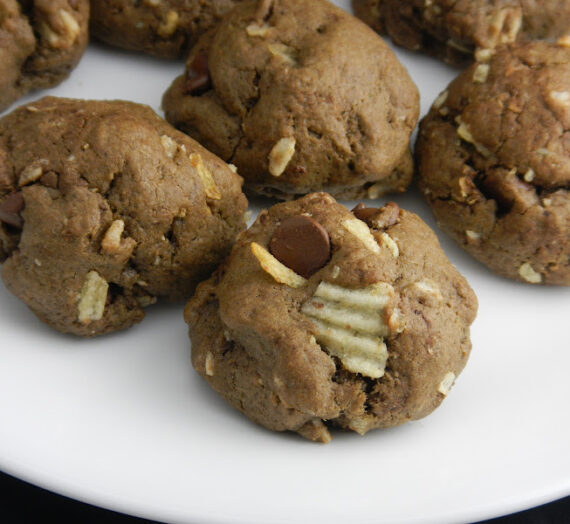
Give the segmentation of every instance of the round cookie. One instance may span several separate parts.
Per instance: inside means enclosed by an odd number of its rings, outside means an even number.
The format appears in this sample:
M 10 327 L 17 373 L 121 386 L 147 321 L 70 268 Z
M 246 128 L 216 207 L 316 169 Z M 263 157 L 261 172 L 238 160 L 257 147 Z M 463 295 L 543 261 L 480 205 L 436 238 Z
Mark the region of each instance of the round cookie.
M 16 110 L 0 120 L 0 258 L 3 281 L 8 289 L 27 304 L 38 317 L 58 330 L 85 336 L 97 335 L 125 328 L 142 319 L 145 307 L 160 298 L 187 299 L 199 281 L 206 278 L 228 252 L 238 232 L 245 228 L 244 218 L 247 202 L 241 191 L 241 179 L 226 164 L 160 118 L 148 107 L 128 102 L 87 101 L 47 97 Z
M 232 9 L 240 0 L 144 0 L 140 1 L 126 0 L 91 0 L 91 34 L 96 38 L 106 43 L 130 50 L 141 51 L 155 56 L 169 58 L 182 57 L 195 42 L 199 36 L 218 22 L 222 16 Z
M 295 201 L 278 204 L 260 214 L 255 223 L 236 242 L 229 258 L 210 279 L 200 285 L 184 311 L 191 338 L 193 366 L 223 398 L 258 424 L 275 431 L 293 430 L 314 441 L 329 442 L 331 427 L 349 429 L 364 435 L 369 429 L 390 427 L 426 416 L 442 402 L 467 361 L 471 346 L 468 328 L 476 315 L 477 301 L 470 287 L 444 255 L 433 232 L 419 217 L 391 203 L 377 210 L 359 205 L 352 213 L 326 193 L 313 193 Z M 298 256 L 284 259 L 281 254 L 290 248 Z M 304 277 L 297 271 L 311 267 Z
M 31 90 L 55 86 L 65 79 L 81 58 L 88 41 L 89 0 L 0 0 L 0 111 Z
M 541 42 L 517 44 L 498 50 L 489 63 L 476 63 L 458 76 L 438 98 L 421 124 L 416 149 L 420 185 L 441 227 L 465 249 L 499 275 L 531 283 L 570 285 L 570 50 L 570 42 L 566 39 L 556 44 Z
M 446 0 L 351 0 L 356 15 L 380 33 L 389 35 L 396 44 L 417 51 L 422 51 L 435 56 L 455 66 L 461 66 L 472 60 L 473 53 L 486 53 L 501 44 L 510 43 L 523 39 L 555 38 L 570 33 L 570 0 L 547 0 L 539 2 L 535 0 L 460 0 L 453 2 Z
M 202 37 L 190 53 L 185 74 L 176 79 L 162 100 L 167 120 L 228 162 L 235 164 L 245 181 L 245 188 L 252 192 L 284 199 L 323 189 L 338 197 L 347 198 L 366 196 L 373 198 L 390 191 L 404 191 L 410 181 L 413 169 L 408 141 L 418 119 L 418 92 L 404 68 L 381 38 L 350 14 L 323 0 L 315 0 L 309 4 L 301 0 L 249 0 L 242 3 L 213 30 Z

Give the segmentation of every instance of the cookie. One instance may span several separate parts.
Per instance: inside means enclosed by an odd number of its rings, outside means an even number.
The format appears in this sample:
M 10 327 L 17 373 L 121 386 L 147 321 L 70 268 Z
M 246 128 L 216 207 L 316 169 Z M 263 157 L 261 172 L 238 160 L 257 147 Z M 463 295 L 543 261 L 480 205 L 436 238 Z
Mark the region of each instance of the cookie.
M 226 164 L 160 118 L 148 107 L 128 102 L 87 101 L 47 97 L 16 110 L 0 120 L 0 257 L 3 281 L 9 290 L 28 305 L 39 318 L 59 331 L 86 336 L 97 335 L 125 328 L 142 319 L 145 307 L 162 297 L 173 300 L 189 298 L 199 280 L 206 278 L 228 252 L 238 232 L 245 228 L 244 217 L 247 203 L 241 191 L 241 179 Z
M 373 31 L 346 12 L 323 0 L 315 0 L 309 4 L 301 0 L 250 0 L 242 3 L 213 30 L 202 37 L 190 53 L 185 74 L 176 79 L 162 100 L 167 120 L 228 162 L 235 164 L 245 181 L 245 188 L 251 192 L 286 200 L 312 191 L 325 189 L 337 197 L 348 198 L 363 196 L 374 198 L 386 192 L 403 191 L 411 181 L 412 169 L 409 139 L 418 117 L 418 92 L 404 68 L 386 44 Z
M 471 349 L 469 327 L 476 315 L 477 299 L 468 284 L 444 255 L 433 232 L 419 217 L 390 203 L 379 209 L 360 205 L 351 212 L 326 193 L 313 193 L 295 201 L 278 204 L 260 214 L 254 224 L 236 242 L 229 258 L 211 278 L 200 285 L 184 311 L 190 334 L 193 366 L 223 398 L 258 424 L 275 431 L 295 431 L 309 439 L 327 443 L 331 438 L 329 428 L 343 428 L 363 434 L 374 428 L 386 428 L 426 416 L 442 402 L 465 365 Z
M 528 283 L 570 285 L 570 67 L 570 41 L 566 38 L 556 44 L 543 42 L 516 44 L 498 50 L 489 62 L 474 64 L 455 79 L 437 99 L 421 124 L 416 149 L 420 185 L 441 227 L 468 252 L 499 275 Z
M 29 91 L 42 88 L 53 87 L 65 79 L 80 60 L 88 41 L 88 28 L 89 4 L 88 0 L 30 0 L 26 1 L 0 0 L 0 111 Z
M 211 1 L 195 0 L 91 0 L 91 32 L 94 37 L 106 43 L 126 49 L 144 52 L 158 57 L 171 58 L 182 57 L 195 42 L 199 36 L 213 26 L 240 1 L 238 0 L 215 0 Z
M 461 0 L 453 2 L 446 0 L 351 0 L 356 15 L 380 33 L 389 35 L 396 44 L 417 51 L 422 51 L 435 56 L 455 66 L 463 66 L 472 60 L 474 53 L 487 53 L 499 45 L 526 39 L 554 38 L 570 33 L 570 0 L 549 0 L 538 2 L 534 0 Z

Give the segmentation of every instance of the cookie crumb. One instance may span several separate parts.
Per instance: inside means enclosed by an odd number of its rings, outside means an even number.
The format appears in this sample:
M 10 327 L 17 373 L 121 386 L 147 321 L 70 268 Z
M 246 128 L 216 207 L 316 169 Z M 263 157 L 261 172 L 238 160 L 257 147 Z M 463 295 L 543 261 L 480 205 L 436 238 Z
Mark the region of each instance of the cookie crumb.
M 526 262 L 519 267 L 518 274 L 526 281 L 530 283 L 537 284 L 542 282 L 542 275 L 533 269 L 530 263 Z

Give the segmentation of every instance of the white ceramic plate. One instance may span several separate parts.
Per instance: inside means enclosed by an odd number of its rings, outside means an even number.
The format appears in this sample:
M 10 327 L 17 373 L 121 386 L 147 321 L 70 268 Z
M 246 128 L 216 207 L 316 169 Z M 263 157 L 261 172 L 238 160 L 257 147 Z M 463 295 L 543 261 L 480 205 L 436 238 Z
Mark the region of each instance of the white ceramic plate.
M 568 403 L 570 396 L 570 347 L 568 331 L 570 288 L 532 287 L 496 277 L 440 234 L 441 243 L 452 261 L 465 274 L 480 299 L 480 311 L 472 330 L 473 350 L 469 364 L 444 404 L 426 419 L 390 430 L 369 432 L 365 437 L 338 432 L 330 445 L 313 444 L 293 435 L 272 433 L 254 425 L 220 400 L 191 368 L 182 304 L 154 306 L 141 324 L 124 332 L 89 341 L 58 334 L 42 324 L 0 285 L 0 469 L 37 484 L 81 500 L 139 516 L 173 522 L 217 523 L 414 523 L 470 521 L 515 511 L 570 494 L 570 426 Z M 158 111 L 162 93 L 184 66 L 93 45 L 69 80 L 50 94 L 86 98 L 121 98 L 146 103 Z M 456 73 L 433 59 L 397 51 L 422 92 L 422 113 Z M 403 207 L 416 211 L 433 227 L 432 215 L 417 193 L 394 198 Z M 268 202 L 252 202 L 255 209 Z M 40 92 L 22 102 L 44 95 Z

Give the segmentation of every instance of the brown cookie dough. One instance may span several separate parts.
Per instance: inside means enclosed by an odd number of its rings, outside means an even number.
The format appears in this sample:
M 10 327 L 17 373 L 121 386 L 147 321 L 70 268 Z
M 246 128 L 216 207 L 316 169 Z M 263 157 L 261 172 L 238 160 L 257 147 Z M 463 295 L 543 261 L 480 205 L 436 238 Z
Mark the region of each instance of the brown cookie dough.
M 501 44 L 511 43 L 524 39 L 556 38 L 570 32 L 570 0 L 459 0 L 451 2 L 447 0 L 351 0 L 356 15 L 380 33 L 389 35 L 395 43 L 412 50 L 426 52 L 456 66 L 461 66 L 472 60 L 473 53 L 486 53 Z
M 95 38 L 112 45 L 131 50 L 140 51 L 160 57 L 174 58 L 183 56 L 202 33 L 214 26 L 222 16 L 232 9 L 240 0 L 216 0 L 210 1 L 194 0 L 91 0 L 91 33 Z
M 88 41 L 88 30 L 89 4 L 88 0 L 0 0 L 0 111 L 7 107 L 18 98 L 31 90 L 55 86 L 65 79 L 81 58 Z
M 477 300 L 467 282 L 447 260 L 434 234 L 419 217 L 390 203 L 379 209 L 357 207 L 352 213 L 326 193 L 314 193 L 295 201 L 279 204 L 261 213 L 251 228 L 238 239 L 229 258 L 209 280 L 201 284 L 185 309 L 192 345 L 192 361 L 196 370 L 230 404 L 261 425 L 276 431 L 293 430 L 314 441 L 329 442 L 331 427 L 350 429 L 364 435 L 369 429 L 389 427 L 426 416 L 441 403 L 465 365 L 471 349 L 469 327 L 476 314 Z M 284 258 L 281 246 L 296 252 L 297 258 Z M 290 268 L 313 267 L 304 277 Z
M 238 232 L 245 228 L 244 217 L 247 203 L 241 191 L 241 179 L 226 164 L 160 118 L 148 107 L 128 102 L 87 101 L 48 97 L 18 109 L 0 120 L 0 257 L 3 280 L 9 290 L 26 303 L 39 318 L 59 330 L 85 336 L 97 335 L 127 327 L 143 318 L 145 307 L 160 297 L 171 299 L 189 298 L 199 280 L 206 278 L 228 252 Z
M 250 191 L 286 200 L 316 190 L 325 189 L 336 196 L 346 198 L 365 196 L 375 198 L 387 192 L 405 190 L 413 172 L 408 140 L 418 118 L 418 92 L 404 68 L 389 48 L 374 32 L 346 12 L 323 0 L 314 0 L 309 6 L 302 0 L 250 0 L 242 3 L 213 30 L 202 37 L 189 55 L 186 73 L 175 80 L 162 100 L 167 120 L 225 160 L 236 165 Z
M 501 276 L 532 283 L 570 285 L 570 41 L 564 39 L 558 45 L 541 42 L 514 45 L 499 50 L 488 63 L 476 63 L 460 75 L 438 98 L 421 124 L 416 148 L 420 185 L 441 227 L 472 255 Z

